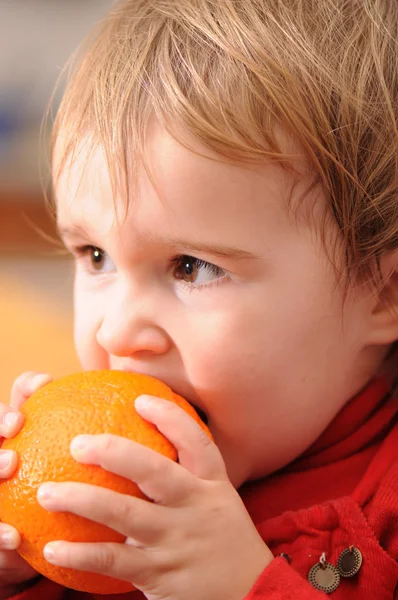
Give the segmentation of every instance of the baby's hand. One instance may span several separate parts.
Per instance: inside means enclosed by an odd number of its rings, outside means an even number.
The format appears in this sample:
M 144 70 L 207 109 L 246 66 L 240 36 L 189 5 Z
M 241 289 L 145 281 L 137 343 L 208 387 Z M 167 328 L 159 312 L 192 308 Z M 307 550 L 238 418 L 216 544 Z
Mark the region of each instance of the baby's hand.
M 48 511 L 68 511 L 104 524 L 126 536 L 126 543 L 73 543 L 57 540 L 47 545 L 45 555 L 48 561 L 57 565 L 100 573 L 131 582 L 142 591 L 148 600 L 202 600 L 207 597 L 222 600 L 241 600 L 249 591 L 263 570 L 272 561 L 272 554 L 256 530 L 238 494 L 227 477 L 224 461 L 216 446 L 193 420 L 180 408 L 174 404 L 160 399 L 152 399 L 146 407 L 137 400 L 136 407 L 142 417 L 155 424 L 178 450 L 179 464 L 144 446 L 122 437 L 109 435 L 79 436 L 72 442 L 71 451 L 76 460 L 82 463 L 99 465 L 107 470 L 135 481 L 153 503 L 92 485 L 72 482 L 43 484 L 38 490 L 38 500 Z
M 16 550 L 19 546 L 21 541 L 18 531 L 9 525 L 0 522 L 0 600 L 7 598 L 21 590 L 21 585 L 36 576 L 37 572 L 20 557 Z M 23 416 L 19 411 L 20 407 L 33 393 L 52 379 L 49 375 L 41 374 L 34 372 L 26 372 L 18 377 L 13 384 L 9 405 L 0 403 L 0 445 L 3 438 L 12 438 L 19 432 L 23 424 Z M 14 452 L 0 449 L 0 480 L 11 477 L 17 465 L 17 457 Z

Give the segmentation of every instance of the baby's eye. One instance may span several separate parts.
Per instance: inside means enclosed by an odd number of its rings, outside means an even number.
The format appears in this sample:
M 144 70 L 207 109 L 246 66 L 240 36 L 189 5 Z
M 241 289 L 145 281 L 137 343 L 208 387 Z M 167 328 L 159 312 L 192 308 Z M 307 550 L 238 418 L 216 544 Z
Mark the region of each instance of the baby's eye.
M 77 257 L 84 260 L 89 271 L 103 272 L 107 272 L 114 271 L 115 267 L 112 261 L 107 253 L 98 247 L 89 245 L 75 249 Z
M 195 286 L 200 286 L 214 280 L 224 277 L 226 273 L 223 269 L 213 264 L 191 256 L 183 255 L 173 259 L 174 266 L 174 275 L 177 279 L 181 279 L 188 283 L 195 284 Z

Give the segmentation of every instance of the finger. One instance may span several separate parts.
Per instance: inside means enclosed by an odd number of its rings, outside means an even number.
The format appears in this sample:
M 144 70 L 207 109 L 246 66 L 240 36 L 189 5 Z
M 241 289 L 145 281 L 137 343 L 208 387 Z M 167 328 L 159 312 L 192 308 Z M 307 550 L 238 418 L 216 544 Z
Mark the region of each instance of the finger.
M 14 550 L 7 550 L 3 551 L 0 551 L 0 570 L 1 576 L 0 580 L 2 585 L 7 584 L 14 584 L 23 582 L 34 578 L 38 573 Z
M 51 512 L 57 511 L 70 512 L 107 526 L 127 537 L 133 538 L 136 542 L 147 545 L 159 540 L 162 535 L 168 528 L 170 523 L 169 510 L 165 507 L 154 504 L 149 501 L 123 494 L 101 487 L 82 483 L 66 482 L 64 483 L 46 483 L 40 486 L 37 494 L 37 498 L 42 507 Z
M 20 535 L 16 529 L 9 525 L 0 522 L 0 578 L 3 583 L 15 583 L 25 581 L 32 578 L 38 574 L 28 563 L 26 563 L 16 550 L 19 548 L 21 541 Z
M 0 449 L 0 479 L 6 479 L 12 476 L 17 466 L 18 460 L 16 452 L 10 450 Z
M 143 581 L 149 569 L 149 559 L 144 551 L 126 544 L 106 543 L 76 543 L 61 541 L 54 541 L 47 544 L 44 548 L 43 554 L 47 561 L 54 565 L 107 575 L 114 578 L 132 582 L 137 586 L 139 580 Z
M 135 482 L 143 493 L 149 498 L 158 504 L 164 504 L 170 506 L 179 505 L 187 500 L 197 486 L 197 478 L 169 458 L 150 448 L 126 438 L 109 434 L 101 434 L 97 435 L 80 435 L 73 439 L 70 447 L 73 457 L 81 463 L 98 465 L 107 470 Z
M 52 377 L 50 375 L 43 373 L 39 373 L 35 371 L 30 371 L 22 374 L 15 380 L 11 390 L 10 401 L 10 406 L 18 410 L 31 395 L 46 384 L 52 381 Z
M 0 404 L 0 437 L 4 437 L 9 438 L 14 437 L 18 433 L 22 426 L 24 422 L 24 418 L 22 414 L 16 410 L 10 408 L 10 406 L 4 404 Z
M 6 524 L 0 523 L 0 550 L 16 550 L 19 546 L 21 542 L 20 534 L 16 529 L 11 526 Z
M 135 402 L 135 407 L 140 416 L 154 424 L 159 430 L 177 449 L 180 464 L 199 478 L 211 480 L 226 480 L 227 476 L 224 462 L 218 448 L 201 427 L 181 408 L 172 402 L 158 398 L 144 395 L 137 398 Z

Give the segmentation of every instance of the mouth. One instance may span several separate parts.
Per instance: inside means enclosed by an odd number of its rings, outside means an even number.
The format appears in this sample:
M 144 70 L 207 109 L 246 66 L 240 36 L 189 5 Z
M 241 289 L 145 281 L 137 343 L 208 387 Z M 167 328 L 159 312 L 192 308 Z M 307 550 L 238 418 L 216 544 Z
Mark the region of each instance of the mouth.
M 208 418 L 206 414 L 201 409 L 196 406 L 192 404 L 191 405 L 194 409 L 202 421 L 207 425 L 208 425 Z
M 158 376 L 148 373 L 147 374 L 152 376 L 161 381 L 170 387 L 173 391 L 175 393 L 183 397 L 192 407 L 198 415 L 201 420 L 208 426 L 208 418 L 205 412 L 194 403 L 185 392 L 185 390 L 178 389 L 178 385 L 174 386 L 171 382 L 165 381 L 165 378 L 159 377 Z M 125 365 L 122 366 L 117 369 L 127 372 L 134 373 L 141 372 L 137 369 L 132 369 Z

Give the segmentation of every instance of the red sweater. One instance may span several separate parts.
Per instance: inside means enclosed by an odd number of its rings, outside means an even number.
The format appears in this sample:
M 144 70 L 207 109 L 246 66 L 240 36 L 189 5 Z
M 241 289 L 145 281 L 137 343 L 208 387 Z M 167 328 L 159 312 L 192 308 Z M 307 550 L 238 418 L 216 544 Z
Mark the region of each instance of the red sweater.
M 281 471 L 263 480 L 243 487 L 240 494 L 261 535 L 276 557 L 264 571 L 244 600 L 325 600 L 330 597 L 336 600 L 394 600 L 398 592 L 398 429 L 396 425 L 397 397 L 388 391 L 387 383 L 376 379 L 345 407 L 312 447 L 302 456 Z M 359 571 L 353 578 L 342 578 L 338 587 L 330 596 L 315 589 L 308 581 L 308 572 L 324 552 L 328 562 L 336 565 L 339 554 L 351 545 L 358 547 L 364 560 Z M 116 596 L 99 596 L 68 590 L 42 577 L 32 588 L 12 598 L 15 600 L 134 600 L 141 600 L 145 597 L 139 591 Z M 282 552 L 289 556 L 289 561 L 279 556 Z

